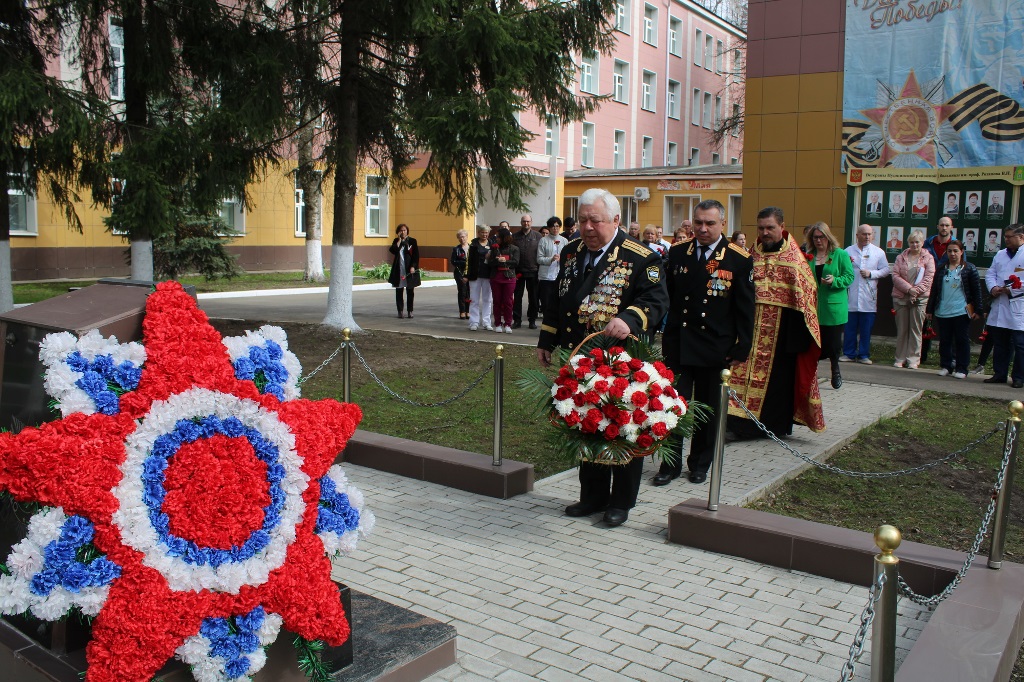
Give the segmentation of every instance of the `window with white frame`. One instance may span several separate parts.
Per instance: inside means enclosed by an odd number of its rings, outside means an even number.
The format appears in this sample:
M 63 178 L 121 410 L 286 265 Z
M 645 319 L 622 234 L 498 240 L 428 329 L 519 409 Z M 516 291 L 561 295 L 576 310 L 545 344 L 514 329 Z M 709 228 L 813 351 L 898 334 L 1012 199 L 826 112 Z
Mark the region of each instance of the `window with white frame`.
M 703 95 L 703 127 L 710 129 L 712 122 L 712 97 L 711 93 L 705 93 Z
M 224 234 L 228 235 L 232 234 L 245 235 L 245 225 L 244 204 L 236 197 L 222 199 L 221 204 L 219 217 L 227 228 Z
M 683 24 L 681 20 L 674 17 L 670 17 L 668 33 L 668 46 L 670 54 L 678 57 L 682 57 L 682 36 Z
M 546 119 L 545 130 L 545 154 L 550 156 L 555 153 L 555 141 L 554 137 L 556 133 L 556 117 L 548 115 Z
M 714 113 L 714 126 L 717 128 L 722 122 L 722 100 L 721 96 L 715 96 Z
M 733 51 L 733 63 L 732 68 L 734 73 L 741 73 L 742 71 L 741 67 L 742 61 L 742 54 L 740 48 L 735 48 Z
M 712 153 L 712 164 L 715 165 L 719 165 L 721 162 L 721 158 L 719 153 Z
M 595 125 L 592 123 L 584 122 L 582 126 L 581 151 L 581 165 L 587 167 L 594 167 L 594 162 L 596 137 L 595 136 Z
M 615 8 L 615 29 L 627 34 L 630 34 L 630 10 L 631 0 L 617 0 Z
M 699 148 L 691 148 L 690 156 L 688 165 L 699 165 L 700 161 L 700 152 Z
M 636 219 L 638 212 L 638 203 L 633 195 L 625 196 L 619 198 L 620 204 L 620 226 L 627 226 Z
M 618 102 L 627 103 L 628 99 L 629 75 L 629 64 L 620 60 L 616 60 L 614 65 L 613 80 L 613 100 Z
M 9 218 L 10 234 L 29 235 L 38 235 L 36 216 L 36 199 L 30 192 L 13 188 L 14 182 L 25 179 L 18 174 L 10 173 L 8 186 Z
M 676 142 L 669 142 L 667 146 L 667 159 L 666 161 L 669 166 L 677 166 L 677 151 L 678 147 Z
M 645 168 L 653 166 L 653 155 L 654 151 L 653 146 L 653 139 L 645 135 L 642 140 L 642 148 L 641 167 Z
M 667 86 L 667 114 L 670 118 L 679 119 L 680 117 L 681 84 L 677 81 L 669 80 Z
M 723 69 L 724 55 L 724 45 L 722 40 L 716 41 L 715 64 L 715 69 L 716 73 L 722 73 Z
M 304 190 L 300 187 L 299 179 L 297 173 L 293 173 L 294 193 L 294 224 L 295 236 L 304 238 L 306 235 L 306 227 L 305 214 L 306 198 L 304 194 Z M 322 191 L 319 195 L 319 206 L 316 207 L 316 214 L 315 219 L 320 221 L 322 214 L 323 196 Z M 323 170 L 315 170 L 314 173 L 315 182 L 322 185 L 323 174 Z
M 701 108 L 702 94 L 700 88 L 694 88 L 692 93 L 691 112 L 691 124 L 700 126 L 701 116 Z
M 615 129 L 613 143 L 613 168 L 620 169 L 625 167 L 625 141 L 626 143 L 625 131 Z
M 655 111 L 656 85 L 656 73 L 644 70 L 643 74 L 642 91 L 642 109 L 649 111 Z
M 696 29 L 695 34 L 693 63 L 698 66 L 702 66 L 703 60 L 703 33 L 700 29 Z
M 644 15 L 644 42 L 652 45 L 656 45 L 658 26 L 658 9 L 654 6 L 649 4 L 645 4 Z
M 597 94 L 598 72 L 598 56 L 596 53 L 591 55 L 582 57 L 580 65 L 580 88 L 581 92 Z
M 712 36 L 705 34 L 704 61 L 704 68 L 710 71 L 713 69 L 714 63 L 714 40 Z
M 119 18 L 111 17 L 108 22 L 108 30 L 110 57 L 109 87 L 110 97 L 113 100 L 124 100 L 124 44 L 123 29 Z
M 367 175 L 365 179 L 365 209 L 364 228 L 366 236 L 387 236 L 387 228 L 382 209 L 386 204 L 386 188 L 384 178 L 376 175 Z

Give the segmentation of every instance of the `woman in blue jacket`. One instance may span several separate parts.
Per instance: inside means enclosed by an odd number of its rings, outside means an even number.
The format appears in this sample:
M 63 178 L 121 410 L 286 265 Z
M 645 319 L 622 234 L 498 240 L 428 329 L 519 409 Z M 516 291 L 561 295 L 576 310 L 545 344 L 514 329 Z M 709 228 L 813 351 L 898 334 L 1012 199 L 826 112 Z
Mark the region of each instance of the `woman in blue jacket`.
M 939 334 L 940 376 L 952 376 L 959 379 L 965 379 L 969 370 L 971 348 L 969 336 L 970 321 L 980 316 L 982 301 L 982 289 L 977 268 L 964 259 L 964 244 L 958 240 L 952 240 L 945 251 L 949 261 L 935 273 L 926 310 L 927 317 L 935 319 Z

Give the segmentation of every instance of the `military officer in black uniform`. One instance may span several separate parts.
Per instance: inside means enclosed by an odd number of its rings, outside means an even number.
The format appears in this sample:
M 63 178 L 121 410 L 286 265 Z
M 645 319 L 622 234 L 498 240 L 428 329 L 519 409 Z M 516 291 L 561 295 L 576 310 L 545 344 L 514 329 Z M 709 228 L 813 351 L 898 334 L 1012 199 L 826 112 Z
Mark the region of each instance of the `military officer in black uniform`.
M 714 406 L 721 382 L 720 370 L 745 362 L 751 349 L 754 317 L 754 287 L 751 276 L 753 261 L 747 252 L 723 237 L 725 213 L 723 205 L 716 200 L 704 200 L 695 207 L 693 220 L 694 238 L 674 244 L 670 249 L 666 269 L 670 306 L 662 344 L 666 363 L 676 376 L 676 390 L 686 399 Z M 715 436 L 713 424 L 697 422 L 693 433 L 687 464 L 691 483 L 704 483 L 712 462 Z M 658 486 L 666 485 L 681 474 L 682 458 L 681 454 L 674 464 L 663 463 L 651 484 Z
M 577 219 L 581 237 L 569 242 L 561 252 L 559 277 L 556 282 L 557 306 L 546 306 L 537 351 L 541 365 L 550 366 L 552 352 L 558 345 L 572 350 L 590 334 L 599 330 L 616 339 L 624 339 L 629 335 L 644 336 L 661 320 L 667 309 L 668 301 L 660 256 L 619 229 L 619 203 L 615 196 L 603 189 L 589 189 L 580 196 Z M 579 473 L 581 486 L 580 501 L 565 508 L 566 515 L 578 517 L 605 510 L 604 521 L 610 526 L 619 526 L 627 520 L 629 509 L 635 506 L 643 470 L 643 458 L 636 458 L 621 467 L 581 462 Z

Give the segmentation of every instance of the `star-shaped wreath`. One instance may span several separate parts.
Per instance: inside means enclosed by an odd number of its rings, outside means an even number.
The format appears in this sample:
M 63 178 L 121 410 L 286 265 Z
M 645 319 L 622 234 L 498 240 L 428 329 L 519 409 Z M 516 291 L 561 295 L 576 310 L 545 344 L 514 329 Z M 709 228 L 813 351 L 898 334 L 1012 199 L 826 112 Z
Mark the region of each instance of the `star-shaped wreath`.
M 350 635 L 327 555 L 352 549 L 358 532 L 368 532 L 373 516 L 362 508 L 362 498 L 333 463 L 362 417 L 357 405 L 297 399 L 299 365 L 279 327 L 223 340 L 178 282 L 164 282 L 148 298 L 143 326 L 143 343 L 120 344 L 93 331 L 79 339 L 65 332 L 44 339 L 39 357 L 47 367 L 45 382 L 64 418 L 14 434 L 0 434 L 0 488 L 19 500 L 46 505 L 30 522 L 28 537 L 14 548 L 0 582 L 0 613 L 28 612 L 53 621 L 74 608 L 95 618 L 87 655 L 89 682 L 150 680 L 174 654 L 191 665 L 198 680 L 245 680 L 265 663 L 263 647 L 273 641 L 282 625 L 303 638 L 340 646 Z

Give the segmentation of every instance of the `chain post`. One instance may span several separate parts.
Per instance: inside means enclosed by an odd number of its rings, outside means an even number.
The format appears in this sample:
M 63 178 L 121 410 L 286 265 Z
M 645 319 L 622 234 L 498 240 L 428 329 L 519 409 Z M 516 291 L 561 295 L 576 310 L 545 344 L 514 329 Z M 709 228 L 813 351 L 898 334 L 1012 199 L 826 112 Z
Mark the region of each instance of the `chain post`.
M 347 403 L 351 403 L 351 349 L 350 345 L 351 339 L 351 329 L 346 327 L 342 331 L 342 339 L 344 344 L 342 357 L 343 373 L 343 402 Z
M 1004 553 L 1005 537 L 1013 491 L 1013 487 L 1021 421 L 1021 414 L 1024 410 L 1024 404 L 1020 401 L 1011 401 L 1008 407 L 1011 417 L 1007 420 L 1006 427 L 1004 451 L 1009 452 L 1009 456 L 1003 471 L 1002 483 L 998 490 L 995 515 L 988 566 L 992 569 L 1000 569 Z
M 881 525 L 874 531 L 874 540 L 881 552 L 874 557 L 874 579 L 876 583 L 881 582 L 881 591 L 873 623 L 871 659 L 871 682 L 893 682 L 896 668 L 896 632 L 898 585 L 897 581 L 899 560 L 893 553 L 901 543 L 901 532 L 892 525 Z
M 494 410 L 493 443 L 493 466 L 502 466 L 502 437 L 503 415 L 503 382 L 504 368 L 503 345 L 498 344 L 495 349 L 496 356 L 494 364 Z
M 715 443 L 710 486 L 708 506 L 709 511 L 718 511 L 723 477 L 722 472 L 724 460 L 724 454 L 726 427 L 730 390 L 729 385 L 731 374 L 730 370 L 724 369 L 721 373 L 721 382 L 719 398 L 715 416 Z

